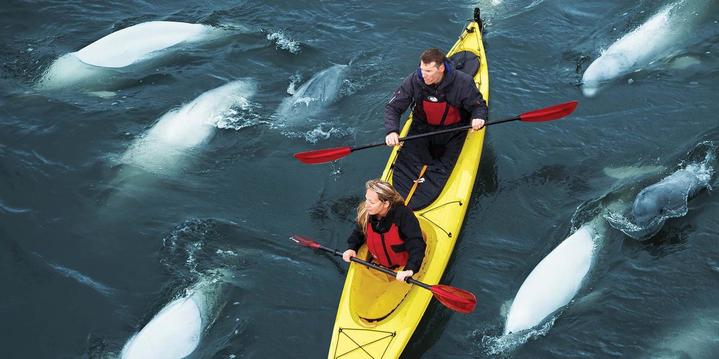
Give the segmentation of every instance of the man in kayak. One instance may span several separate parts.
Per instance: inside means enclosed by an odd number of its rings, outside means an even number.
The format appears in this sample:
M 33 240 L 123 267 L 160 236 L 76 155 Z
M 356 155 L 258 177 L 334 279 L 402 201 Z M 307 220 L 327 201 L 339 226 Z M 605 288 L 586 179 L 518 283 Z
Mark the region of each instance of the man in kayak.
M 487 114 L 487 106 L 472 77 L 462 72 L 454 70 L 442 51 L 434 47 L 423 52 L 420 57 L 420 65 L 417 71 L 408 76 L 394 93 L 392 97 L 385 107 L 385 115 L 386 143 L 389 147 L 399 145 L 399 126 L 400 118 L 410 105 L 414 104 L 413 114 L 415 134 L 456 126 L 463 124 L 471 117 L 471 124 L 474 131 L 483 128 Z M 444 143 L 450 142 L 452 137 L 444 136 Z M 443 136 L 430 136 L 435 139 Z
M 479 130 L 484 126 L 487 115 L 487 105 L 477 88 L 472 75 L 457 70 L 440 49 L 431 48 L 421 53 L 419 69 L 415 72 L 409 75 L 395 91 L 385 107 L 384 120 L 386 135 L 385 141 L 388 146 L 399 146 L 400 117 L 412 105 L 413 122 L 408 135 L 414 135 L 471 124 L 473 130 Z M 437 190 L 441 190 L 462 148 L 467 131 L 458 131 L 406 141 L 395 164 L 401 166 L 395 171 L 393 183 L 402 194 L 407 195 L 413 181 L 421 180 L 422 166 L 427 165 L 427 178 L 436 180 L 434 184 Z
M 361 202 L 357 211 L 357 225 L 348 239 L 348 248 L 342 255 L 345 262 L 350 262 L 350 258 L 356 256 L 356 252 L 366 241 L 369 252 L 375 262 L 392 269 L 402 268 L 396 275 L 397 280 L 402 281 L 418 272 L 424 258 L 426 245 L 424 241 L 418 221 L 413 212 L 404 205 L 404 199 L 389 183 L 378 179 L 366 181 L 366 190 L 365 201 Z

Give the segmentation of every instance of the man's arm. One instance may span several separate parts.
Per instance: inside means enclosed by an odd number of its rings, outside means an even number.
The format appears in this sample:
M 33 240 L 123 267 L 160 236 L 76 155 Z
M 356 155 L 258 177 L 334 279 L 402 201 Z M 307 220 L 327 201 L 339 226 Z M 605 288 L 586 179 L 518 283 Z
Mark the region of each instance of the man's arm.
M 462 107 L 467 111 L 471 113 L 471 118 L 474 122 L 475 119 L 487 120 L 488 111 L 486 103 L 482 95 L 477 88 L 473 80 L 469 80 L 463 86 L 461 92 L 463 94 Z
M 400 120 L 401 116 L 407 109 L 413 101 L 413 93 L 412 84 L 414 73 L 409 75 L 394 92 L 388 103 L 385 105 L 384 120 L 385 129 L 387 134 L 394 132 L 399 134 L 400 126 Z

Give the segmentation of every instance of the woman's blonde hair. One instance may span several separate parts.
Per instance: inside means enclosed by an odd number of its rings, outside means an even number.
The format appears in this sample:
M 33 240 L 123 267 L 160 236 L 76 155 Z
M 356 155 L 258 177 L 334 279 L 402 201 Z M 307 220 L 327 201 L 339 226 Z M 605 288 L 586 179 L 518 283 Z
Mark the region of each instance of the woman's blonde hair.
M 383 202 L 389 202 L 391 208 L 398 204 L 403 203 L 404 199 L 400 193 L 396 191 L 391 183 L 378 179 L 372 179 L 367 181 L 365 185 L 366 190 L 371 190 L 377 194 L 380 201 Z M 357 223 L 365 235 L 369 216 L 366 209 L 366 201 L 361 201 L 357 210 Z

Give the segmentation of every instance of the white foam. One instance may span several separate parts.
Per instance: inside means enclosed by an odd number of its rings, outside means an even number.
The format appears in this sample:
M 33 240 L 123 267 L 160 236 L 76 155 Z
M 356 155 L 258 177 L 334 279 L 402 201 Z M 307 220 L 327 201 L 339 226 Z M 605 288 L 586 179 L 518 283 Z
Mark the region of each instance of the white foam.
M 530 340 L 547 334 L 553 325 L 557 317 L 552 317 L 541 326 L 536 328 L 515 333 L 499 335 L 500 336 L 484 336 L 481 341 L 484 348 L 484 352 L 490 356 L 494 356 L 502 354 L 506 354 L 513 351 Z
M 290 77 L 290 82 L 286 91 L 290 95 L 294 95 L 296 91 L 296 87 L 299 82 L 300 80 L 301 82 L 301 77 L 299 74 L 295 74 Z
M 281 31 L 273 32 L 267 35 L 267 39 L 275 43 L 277 48 L 283 49 L 288 51 L 293 54 L 299 54 L 301 50 L 300 43 L 289 38 L 285 33 Z

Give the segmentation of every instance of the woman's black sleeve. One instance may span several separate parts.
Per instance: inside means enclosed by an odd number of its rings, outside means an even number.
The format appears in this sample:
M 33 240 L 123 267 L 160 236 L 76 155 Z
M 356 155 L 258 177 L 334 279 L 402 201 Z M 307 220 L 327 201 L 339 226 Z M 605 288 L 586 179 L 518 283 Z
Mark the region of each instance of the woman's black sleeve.
M 418 273 L 425 255 L 426 245 L 417 219 L 412 211 L 406 207 L 401 207 L 403 208 L 398 225 L 401 236 L 405 243 L 405 248 L 409 254 L 409 259 L 403 270 L 411 270 L 415 273 Z
M 353 231 L 349 237 L 347 241 L 348 243 L 348 249 L 351 249 L 355 251 L 358 251 L 359 249 L 365 241 L 365 237 L 361 230 L 360 230 L 359 226 L 355 225 Z

